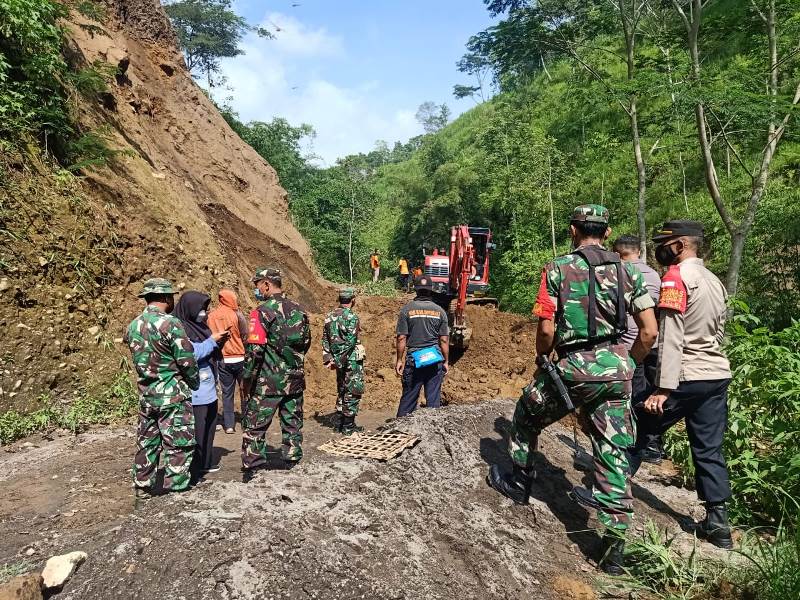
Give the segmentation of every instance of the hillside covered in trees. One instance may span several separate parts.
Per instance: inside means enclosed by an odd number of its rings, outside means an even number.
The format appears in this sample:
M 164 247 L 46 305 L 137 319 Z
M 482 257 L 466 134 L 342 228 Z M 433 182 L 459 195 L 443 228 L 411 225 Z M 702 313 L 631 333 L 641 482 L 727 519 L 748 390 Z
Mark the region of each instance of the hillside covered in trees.
M 492 227 L 498 247 L 492 285 L 504 308 L 527 313 L 542 262 L 567 248 L 566 218 L 574 204 L 598 201 L 610 207 L 615 234 L 636 233 L 646 238 L 667 218 L 691 218 L 705 222 L 707 233 L 706 259 L 737 297 L 768 322 L 786 326 L 800 302 L 800 147 L 795 117 L 800 19 L 794 1 L 752 3 L 733 0 L 711 2 L 695 18 L 702 21 L 697 37 L 698 67 L 695 72 L 684 18 L 692 3 L 668 2 L 528 2 L 511 0 L 487 2 L 489 10 L 504 17 L 498 25 L 471 38 L 460 66 L 466 77 L 474 77 L 478 85 L 456 85 L 456 94 L 472 94 L 479 105 L 446 126 L 429 115 L 425 135 L 391 148 L 381 141 L 371 153 L 348 157 L 331 169 L 315 169 L 301 153 L 299 140 L 312 131 L 277 122 L 238 129 L 248 139 L 271 136 L 271 147 L 261 147 L 289 191 L 294 219 L 312 244 L 319 267 L 331 279 L 349 280 L 349 242 L 339 234 L 353 226 L 356 279 L 367 277 L 366 255 L 375 246 L 391 257 L 403 255 L 419 261 L 425 248 L 443 245 L 452 224 L 461 222 Z M 702 110 L 705 146 L 699 141 L 697 109 Z M 497 94 L 483 103 L 488 81 Z

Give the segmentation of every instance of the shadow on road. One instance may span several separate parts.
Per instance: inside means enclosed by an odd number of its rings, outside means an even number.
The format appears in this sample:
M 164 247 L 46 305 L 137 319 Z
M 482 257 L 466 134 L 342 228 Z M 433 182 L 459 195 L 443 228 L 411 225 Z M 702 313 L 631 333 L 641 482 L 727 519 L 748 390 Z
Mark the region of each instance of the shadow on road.
M 537 478 L 531 490 L 531 497 L 544 503 L 552 514 L 564 525 L 569 539 L 576 545 L 586 558 L 598 560 L 600 552 L 599 539 L 593 529 L 587 530 L 589 515 L 587 511 L 570 500 L 567 495 L 574 485 L 566 478 L 564 470 L 550 462 L 545 455 L 537 451 L 534 463 L 537 471 Z M 511 471 L 512 465 L 508 452 L 508 439 L 511 423 L 506 417 L 497 417 L 494 424 L 495 431 L 502 436 L 501 440 L 491 437 L 485 437 L 480 439 L 480 455 L 488 465 L 499 464 L 503 470 Z

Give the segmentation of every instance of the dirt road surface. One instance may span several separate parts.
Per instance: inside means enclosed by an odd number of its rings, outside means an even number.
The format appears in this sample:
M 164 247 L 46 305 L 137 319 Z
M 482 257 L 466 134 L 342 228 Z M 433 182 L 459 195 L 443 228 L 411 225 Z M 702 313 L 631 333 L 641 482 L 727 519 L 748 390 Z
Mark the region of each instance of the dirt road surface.
M 222 470 L 187 493 L 156 498 L 135 507 L 128 474 L 135 442 L 132 424 L 52 439 L 33 438 L 10 447 L 0 454 L 0 564 L 27 561 L 38 567 L 51 555 L 76 550 L 87 551 L 89 558 L 57 598 L 68 600 L 104 600 L 112 598 L 307 599 L 317 598 L 434 599 L 496 598 L 593 599 L 599 578 L 593 568 L 599 552 L 594 517 L 567 499 L 567 490 L 587 479 L 584 471 L 574 466 L 572 431 L 559 424 L 544 432 L 532 507 L 518 507 L 489 489 L 484 481 L 490 462 L 508 462 L 504 440 L 513 410 L 513 401 L 502 400 L 418 411 L 414 416 L 390 422 L 391 411 L 367 411 L 360 420 L 372 429 L 382 426 L 418 435 L 422 442 L 390 462 L 332 457 L 316 449 L 334 436 L 325 414 L 307 414 L 305 460 L 293 471 L 265 470 L 247 485 L 240 480 L 238 449 L 240 435 L 217 434 Z M 645 468 L 634 486 L 638 527 L 651 518 L 670 531 L 680 532 L 679 520 L 701 514 L 694 493 L 674 486 L 669 468 Z M 269 442 L 276 448 L 280 440 L 273 424 Z M 585 454 L 577 462 L 587 464 Z

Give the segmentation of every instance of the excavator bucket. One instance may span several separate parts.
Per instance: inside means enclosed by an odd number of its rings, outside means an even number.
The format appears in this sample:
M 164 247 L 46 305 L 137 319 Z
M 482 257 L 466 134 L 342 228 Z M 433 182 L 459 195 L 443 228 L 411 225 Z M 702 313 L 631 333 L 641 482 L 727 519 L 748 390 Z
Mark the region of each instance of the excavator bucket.
M 468 348 L 472 334 L 472 328 L 464 326 L 454 326 L 450 335 L 450 343 L 453 348 L 457 350 L 465 350 Z

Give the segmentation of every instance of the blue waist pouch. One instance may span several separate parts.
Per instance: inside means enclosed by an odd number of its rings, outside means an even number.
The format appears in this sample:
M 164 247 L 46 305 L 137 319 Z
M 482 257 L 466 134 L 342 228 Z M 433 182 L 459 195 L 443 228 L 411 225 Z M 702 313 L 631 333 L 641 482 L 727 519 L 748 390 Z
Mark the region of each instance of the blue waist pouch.
M 424 348 L 411 352 L 411 357 L 413 358 L 415 367 L 420 368 L 437 364 L 444 361 L 444 358 L 438 346 L 433 346 L 431 347 Z

